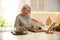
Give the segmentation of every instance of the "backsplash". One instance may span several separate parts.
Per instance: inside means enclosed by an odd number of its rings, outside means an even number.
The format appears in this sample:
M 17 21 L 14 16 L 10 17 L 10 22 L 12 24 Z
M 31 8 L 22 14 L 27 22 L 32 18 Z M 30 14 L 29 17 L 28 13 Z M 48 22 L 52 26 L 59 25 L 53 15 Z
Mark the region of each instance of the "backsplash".
M 50 17 L 53 23 L 54 22 L 58 22 L 59 24 L 60 20 L 60 13 L 56 12 L 43 12 L 39 13 L 31 13 L 31 18 L 37 19 L 39 21 L 45 24 L 46 24 L 46 21 L 49 16 L 50 16 Z

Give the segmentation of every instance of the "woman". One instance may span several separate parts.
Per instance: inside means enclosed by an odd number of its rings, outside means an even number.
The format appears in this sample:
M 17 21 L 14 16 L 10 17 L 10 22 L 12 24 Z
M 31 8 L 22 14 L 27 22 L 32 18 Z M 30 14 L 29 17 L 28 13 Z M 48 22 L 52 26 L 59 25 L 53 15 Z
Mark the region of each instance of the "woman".
M 26 5 L 23 6 L 20 14 L 18 15 L 17 16 L 15 21 L 15 25 L 13 26 L 17 29 L 14 31 L 19 30 L 19 32 L 23 30 L 25 30 L 23 31 L 29 30 L 35 27 L 37 27 L 32 21 L 30 17 L 30 14 L 31 10 L 30 6 L 26 4 Z M 40 29 L 41 29 L 41 28 L 40 27 Z

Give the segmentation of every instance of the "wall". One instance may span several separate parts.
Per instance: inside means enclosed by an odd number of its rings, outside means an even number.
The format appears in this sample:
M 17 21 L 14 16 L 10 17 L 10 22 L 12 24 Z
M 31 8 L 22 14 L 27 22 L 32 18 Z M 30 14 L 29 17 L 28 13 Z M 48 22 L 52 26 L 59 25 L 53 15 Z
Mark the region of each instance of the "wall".
M 60 13 L 60 0 L 58 0 L 58 10 Z
M 57 12 L 58 10 L 58 0 L 44 0 L 44 11 L 47 12 Z
M 1 14 L 1 0 L 0 1 L 0 16 Z

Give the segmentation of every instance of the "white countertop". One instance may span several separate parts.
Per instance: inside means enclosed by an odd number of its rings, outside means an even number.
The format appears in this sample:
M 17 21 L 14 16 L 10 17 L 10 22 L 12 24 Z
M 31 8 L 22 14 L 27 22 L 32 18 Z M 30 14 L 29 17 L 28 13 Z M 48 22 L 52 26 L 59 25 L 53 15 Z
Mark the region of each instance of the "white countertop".
M 60 32 L 54 32 L 54 34 L 47 34 L 44 32 L 34 33 L 30 32 L 29 31 L 27 35 L 14 35 L 9 32 L 0 32 L 0 40 L 60 40 Z

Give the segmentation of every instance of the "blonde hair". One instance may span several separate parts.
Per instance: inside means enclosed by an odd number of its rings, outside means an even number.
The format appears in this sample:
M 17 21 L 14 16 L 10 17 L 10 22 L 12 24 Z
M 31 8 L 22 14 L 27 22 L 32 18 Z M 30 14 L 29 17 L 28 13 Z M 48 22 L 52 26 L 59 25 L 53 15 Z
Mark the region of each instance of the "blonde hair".
M 26 4 L 22 7 L 22 11 L 28 7 L 31 11 L 31 7 L 27 4 Z

